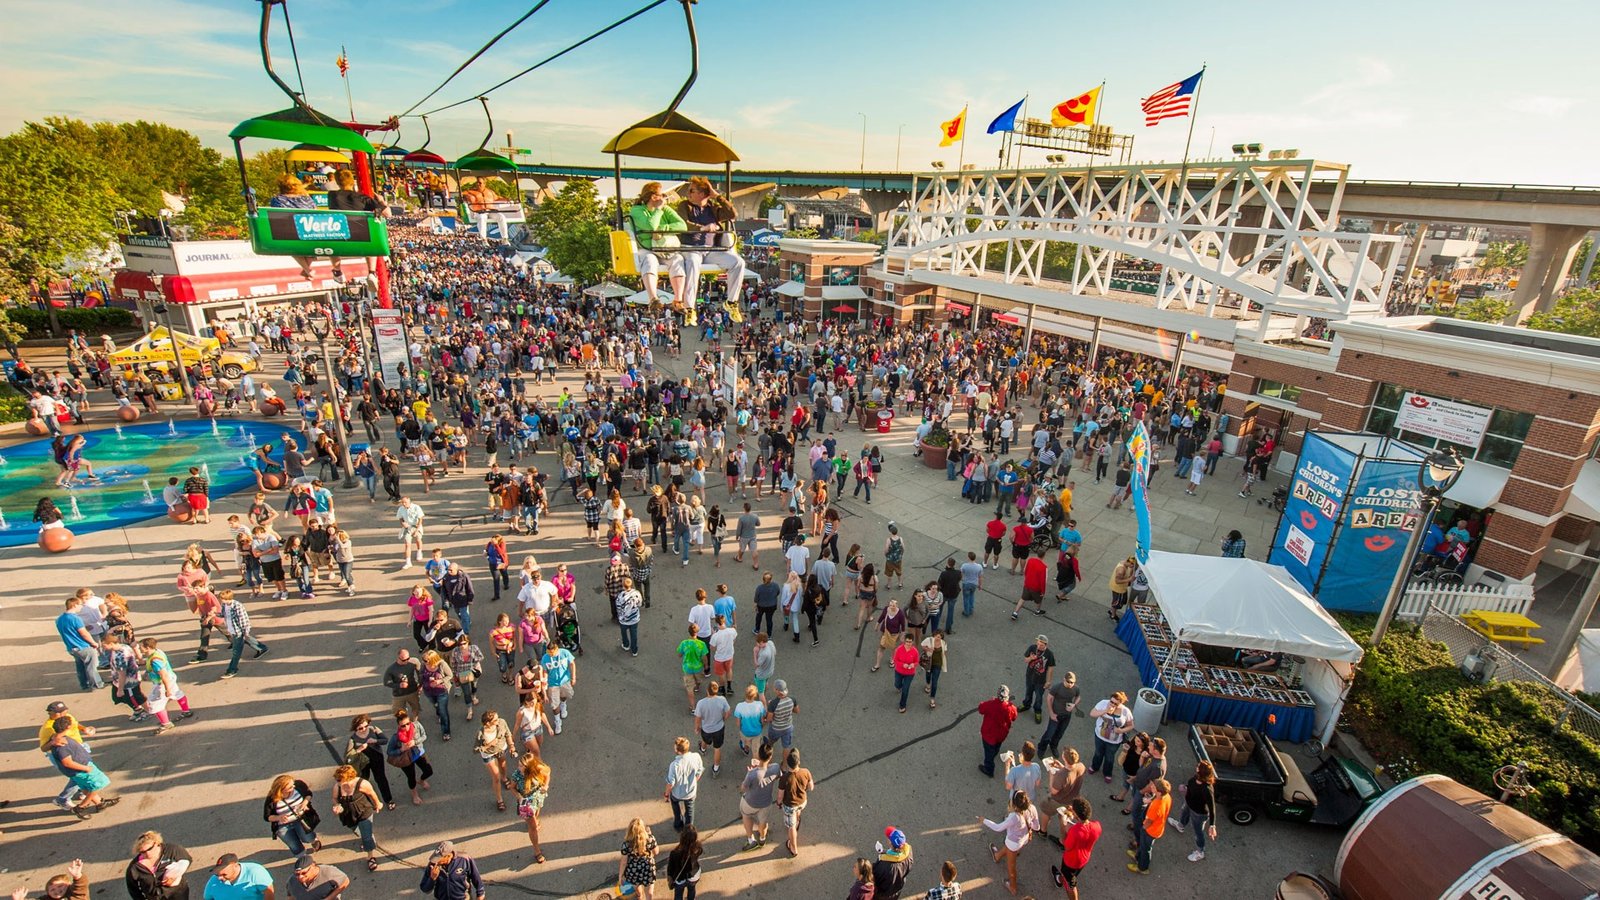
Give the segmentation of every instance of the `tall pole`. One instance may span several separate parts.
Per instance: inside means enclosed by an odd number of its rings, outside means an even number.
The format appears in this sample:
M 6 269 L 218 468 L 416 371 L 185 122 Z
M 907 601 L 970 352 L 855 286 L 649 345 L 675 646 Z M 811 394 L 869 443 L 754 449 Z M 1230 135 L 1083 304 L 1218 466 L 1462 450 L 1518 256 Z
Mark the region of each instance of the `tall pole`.
M 964 106 L 961 116 L 961 131 L 962 135 L 958 159 L 958 187 L 961 183 L 959 173 L 964 170 L 964 153 L 966 141 L 966 130 L 968 110 L 968 106 Z
M 162 300 L 164 316 L 173 357 L 176 367 L 176 379 L 180 392 L 180 402 L 188 398 L 187 372 L 183 362 L 179 343 L 172 319 L 172 303 Z
M 333 299 L 330 294 L 329 301 L 329 329 L 317 335 L 322 357 L 324 372 L 334 399 L 334 425 L 340 453 L 340 466 L 344 474 L 341 486 L 348 489 L 354 487 L 357 483 L 349 450 L 349 437 L 344 425 L 343 405 L 340 400 L 339 383 L 336 378 L 329 350 L 327 335 L 331 330 L 331 315 Z
M 901 162 L 901 149 L 903 138 L 903 131 L 905 124 L 903 123 L 898 126 L 897 131 L 896 153 L 895 162 L 895 171 L 899 173 Z M 1592 263 L 1592 253 L 1590 261 Z
M 1575 611 L 1555 646 L 1546 675 L 1553 680 L 1559 677 L 1584 627 L 1592 614 L 1600 595 L 1600 565 L 1591 577 Z M 1600 564 L 1600 559 L 1557 549 L 1556 552 L 1566 554 L 1588 562 Z
M 858 112 L 862 120 L 862 132 L 860 148 L 860 171 L 864 172 L 865 149 L 867 129 L 867 115 L 863 112 Z
M 1422 508 L 1417 524 L 1408 539 L 1403 557 L 1392 582 L 1372 635 L 1373 648 L 1380 646 L 1404 596 L 1418 547 L 1438 505 L 1440 495 L 1430 492 L 1423 494 Z
M 344 45 L 341 45 L 341 58 L 345 64 L 341 73 L 342 78 L 346 90 L 350 121 L 353 122 L 356 120 L 353 110 L 353 100 L 348 72 L 348 57 Z
M 1191 146 L 1195 123 L 1198 117 L 1198 112 L 1204 81 L 1204 76 L 1207 66 L 1203 63 L 1199 81 L 1196 86 L 1195 97 L 1189 112 L 1189 122 L 1182 162 L 1180 170 L 1179 201 L 1180 207 L 1183 201 L 1182 196 L 1185 186 Z

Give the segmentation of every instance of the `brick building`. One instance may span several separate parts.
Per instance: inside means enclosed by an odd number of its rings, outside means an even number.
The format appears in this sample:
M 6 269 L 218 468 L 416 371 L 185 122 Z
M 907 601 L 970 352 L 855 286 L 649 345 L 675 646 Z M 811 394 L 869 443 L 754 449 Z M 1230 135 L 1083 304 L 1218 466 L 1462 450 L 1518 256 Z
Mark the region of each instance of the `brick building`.
M 1596 438 L 1600 431 L 1600 341 L 1455 320 L 1414 317 L 1338 324 L 1333 341 L 1323 348 L 1237 342 L 1225 410 L 1235 437 L 1258 425 L 1282 434 L 1279 470 L 1291 468 L 1306 428 L 1387 433 L 1423 447 L 1453 445 L 1467 462 L 1462 478 L 1446 496 L 1445 512 L 1492 511 L 1474 565 L 1514 581 L 1529 581 L 1542 561 L 1565 566 L 1565 560 L 1544 558 L 1549 546 L 1585 547 L 1592 538 L 1600 504 L 1600 462 L 1595 462 Z M 1397 426 L 1401 405 L 1414 395 L 1446 403 L 1481 422 L 1481 436 L 1453 441 Z

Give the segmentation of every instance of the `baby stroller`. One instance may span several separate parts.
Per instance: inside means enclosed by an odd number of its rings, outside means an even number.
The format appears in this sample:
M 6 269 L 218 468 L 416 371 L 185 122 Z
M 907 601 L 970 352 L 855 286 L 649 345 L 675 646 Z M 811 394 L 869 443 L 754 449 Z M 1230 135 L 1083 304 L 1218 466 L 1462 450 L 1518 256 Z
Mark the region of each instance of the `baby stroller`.
M 557 645 L 581 657 L 583 653 L 581 642 L 581 627 L 572 603 L 562 605 L 555 615 L 553 634 Z
M 1274 489 L 1271 498 L 1257 498 L 1258 505 L 1265 505 L 1275 511 L 1283 511 L 1285 507 L 1289 491 L 1286 486 L 1281 486 Z

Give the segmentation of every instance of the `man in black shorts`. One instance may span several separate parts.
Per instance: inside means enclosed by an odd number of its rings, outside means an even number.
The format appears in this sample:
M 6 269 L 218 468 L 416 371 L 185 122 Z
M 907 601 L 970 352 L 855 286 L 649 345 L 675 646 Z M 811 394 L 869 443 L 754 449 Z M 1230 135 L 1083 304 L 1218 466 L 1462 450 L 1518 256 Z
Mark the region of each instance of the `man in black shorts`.
M 699 751 L 704 753 L 708 747 L 712 749 L 712 772 L 714 776 L 720 774 L 720 759 L 726 732 L 725 721 L 731 714 L 731 708 L 722 693 L 719 683 L 713 680 L 708 683 L 706 695 L 698 701 L 694 709 L 696 726 L 699 732 L 700 742 Z
M 1088 800 L 1078 796 L 1068 806 L 1059 810 L 1064 833 L 1062 862 L 1060 867 L 1052 866 L 1053 879 L 1056 885 L 1062 887 L 1068 900 L 1078 900 L 1077 879 L 1082 870 L 1086 867 L 1095 844 L 1101 835 L 1101 823 L 1093 819 L 1092 808 Z

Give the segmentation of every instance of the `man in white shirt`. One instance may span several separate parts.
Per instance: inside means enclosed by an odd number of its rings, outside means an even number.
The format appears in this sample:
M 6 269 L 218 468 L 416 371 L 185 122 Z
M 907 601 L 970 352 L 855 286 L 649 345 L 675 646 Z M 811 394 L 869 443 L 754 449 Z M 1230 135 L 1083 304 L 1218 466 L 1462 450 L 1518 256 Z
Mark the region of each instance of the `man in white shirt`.
M 798 575 L 803 579 L 806 574 L 811 551 L 803 542 L 804 534 L 798 536 L 795 542 L 784 552 L 789 564 L 789 571 Z
M 692 751 L 688 739 L 680 736 L 676 738 L 674 743 L 676 754 L 667 768 L 663 797 L 670 801 L 673 813 L 675 830 L 680 831 L 693 824 L 694 804 L 697 793 L 698 782 L 704 771 L 703 761 L 699 754 Z

